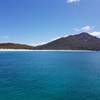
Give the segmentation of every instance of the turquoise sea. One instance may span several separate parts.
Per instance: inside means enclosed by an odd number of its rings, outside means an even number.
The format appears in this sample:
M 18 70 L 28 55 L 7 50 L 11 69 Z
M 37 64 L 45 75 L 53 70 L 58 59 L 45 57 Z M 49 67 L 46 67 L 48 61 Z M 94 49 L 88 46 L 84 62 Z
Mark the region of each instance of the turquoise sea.
M 6 51 L 2 52 L 0 52 L 0 100 L 100 100 L 100 52 L 76 52 L 52 51 Z

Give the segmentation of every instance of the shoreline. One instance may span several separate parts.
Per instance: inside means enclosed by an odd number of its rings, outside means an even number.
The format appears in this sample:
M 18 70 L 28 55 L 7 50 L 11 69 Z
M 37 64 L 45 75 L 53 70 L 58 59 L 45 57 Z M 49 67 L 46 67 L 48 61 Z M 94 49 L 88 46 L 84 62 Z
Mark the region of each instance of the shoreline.
M 28 49 L 0 49 L 0 51 L 64 51 L 64 52 L 97 52 L 97 51 L 93 51 L 93 50 L 28 50 Z M 98 51 L 98 52 L 100 52 Z

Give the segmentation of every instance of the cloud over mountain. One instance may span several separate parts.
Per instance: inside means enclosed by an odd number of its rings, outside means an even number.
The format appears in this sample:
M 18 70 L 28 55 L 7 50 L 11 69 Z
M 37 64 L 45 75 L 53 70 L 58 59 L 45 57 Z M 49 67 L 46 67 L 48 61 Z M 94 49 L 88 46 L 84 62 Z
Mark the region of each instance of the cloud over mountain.
M 83 31 L 86 32 L 87 32 L 93 29 L 93 25 L 92 27 L 90 26 L 85 26 L 81 28 L 80 29 L 76 28 L 73 29 L 78 32 L 82 31 L 83 33 Z
M 80 29 L 83 31 L 88 31 L 93 29 L 89 26 L 87 26 Z
M 100 32 L 96 31 L 89 33 L 94 36 L 100 37 Z

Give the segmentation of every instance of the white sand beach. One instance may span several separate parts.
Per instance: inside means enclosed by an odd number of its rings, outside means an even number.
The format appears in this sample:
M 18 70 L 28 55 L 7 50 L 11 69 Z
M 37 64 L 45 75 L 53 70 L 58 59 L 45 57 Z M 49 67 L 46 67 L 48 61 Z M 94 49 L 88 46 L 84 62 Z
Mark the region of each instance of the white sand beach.
M 0 49 L 0 51 L 33 51 L 33 50 L 21 49 Z
M 94 52 L 91 50 L 34 50 L 22 49 L 0 49 L 0 51 L 58 51 L 71 52 Z

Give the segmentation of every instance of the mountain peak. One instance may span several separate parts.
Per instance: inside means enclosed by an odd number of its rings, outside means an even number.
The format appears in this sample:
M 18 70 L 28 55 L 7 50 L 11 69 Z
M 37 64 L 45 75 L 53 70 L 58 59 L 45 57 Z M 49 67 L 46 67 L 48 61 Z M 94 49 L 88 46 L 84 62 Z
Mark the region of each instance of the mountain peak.
M 81 39 L 81 40 L 86 41 L 91 41 L 94 37 L 88 33 L 87 32 L 83 32 L 81 33 L 77 35 L 75 35 Z
M 77 35 L 81 36 L 90 36 L 90 34 L 86 32 L 83 32 Z

